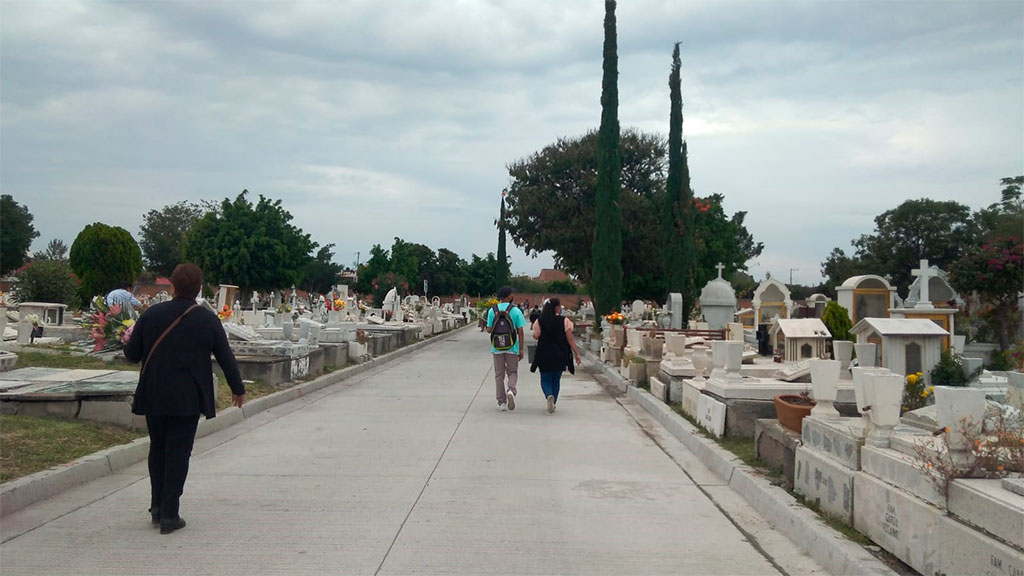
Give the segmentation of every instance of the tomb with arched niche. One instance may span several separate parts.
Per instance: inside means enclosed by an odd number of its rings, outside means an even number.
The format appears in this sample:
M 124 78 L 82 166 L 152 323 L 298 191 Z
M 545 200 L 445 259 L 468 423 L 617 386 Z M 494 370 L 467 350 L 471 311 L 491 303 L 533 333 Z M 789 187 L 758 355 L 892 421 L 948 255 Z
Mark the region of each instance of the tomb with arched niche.
M 837 302 L 848 311 L 851 321 L 855 324 L 866 318 L 889 318 L 891 309 L 895 307 L 895 300 L 896 290 L 885 278 L 875 275 L 862 275 L 849 278 L 842 285 L 837 287 Z
M 781 282 L 770 277 L 762 281 L 754 293 L 752 301 L 755 323 L 759 324 L 770 323 L 773 318 L 787 319 L 791 317 L 793 305 L 788 288 Z

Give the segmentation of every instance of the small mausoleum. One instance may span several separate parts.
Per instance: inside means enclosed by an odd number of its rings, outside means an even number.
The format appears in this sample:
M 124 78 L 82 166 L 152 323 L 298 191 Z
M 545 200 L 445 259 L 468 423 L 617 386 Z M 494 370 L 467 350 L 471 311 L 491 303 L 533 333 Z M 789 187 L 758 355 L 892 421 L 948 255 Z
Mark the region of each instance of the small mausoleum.
M 785 362 L 797 362 L 810 359 L 827 357 L 827 342 L 831 339 L 831 335 L 823 322 L 816 318 L 794 319 L 787 319 L 775 318 L 769 330 L 772 346 L 776 354 L 780 355 Z
M 931 320 L 912 318 L 865 318 L 856 324 L 850 331 L 856 338 L 856 343 L 875 343 L 880 356 L 876 359 L 877 365 L 888 369 L 894 373 L 905 375 L 920 372 L 924 374 L 927 384 L 931 386 L 930 371 L 940 360 L 943 340 L 950 334 Z
M 955 327 L 954 319 L 959 305 L 963 305 L 963 301 L 949 283 L 947 273 L 935 266 L 929 266 L 927 260 L 920 260 L 920 267 L 910 272 L 916 277 L 909 290 L 908 296 L 903 305 L 889 310 L 892 318 L 918 318 L 932 321 L 952 335 Z M 943 349 L 949 349 L 952 340 L 948 335 L 942 342 Z
M 886 279 L 876 275 L 863 275 L 852 277 L 836 288 L 838 303 L 850 313 L 851 321 L 855 324 L 866 318 L 890 318 L 890 309 L 895 307 L 896 289 L 890 285 Z

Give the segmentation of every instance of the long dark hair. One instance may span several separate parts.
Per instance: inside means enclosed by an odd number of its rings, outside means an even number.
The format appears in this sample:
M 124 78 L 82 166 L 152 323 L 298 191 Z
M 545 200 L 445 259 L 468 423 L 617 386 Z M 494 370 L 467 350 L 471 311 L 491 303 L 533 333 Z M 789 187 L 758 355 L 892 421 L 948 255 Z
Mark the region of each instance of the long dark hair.
M 544 305 L 541 314 L 541 320 L 550 320 L 556 318 L 555 310 L 560 304 L 560 299 L 554 297 L 547 300 Z

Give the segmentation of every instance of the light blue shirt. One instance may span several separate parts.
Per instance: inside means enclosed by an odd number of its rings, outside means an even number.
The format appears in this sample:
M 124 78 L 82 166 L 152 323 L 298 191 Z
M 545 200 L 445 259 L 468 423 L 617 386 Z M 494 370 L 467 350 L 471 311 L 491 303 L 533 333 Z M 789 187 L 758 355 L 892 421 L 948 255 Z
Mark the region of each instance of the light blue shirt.
M 517 332 L 515 345 L 511 349 L 503 351 L 499 351 L 491 347 L 492 354 L 498 354 L 502 353 L 518 355 L 520 348 L 520 338 L 518 333 L 518 329 L 525 327 L 527 324 L 527 320 L 518 306 L 512 306 L 509 315 Z M 489 309 L 487 321 L 487 327 L 492 328 L 494 320 L 494 310 L 493 307 Z M 511 305 L 506 302 L 497 304 L 500 311 L 508 310 Z
M 105 302 L 108 306 L 112 306 L 116 304 L 124 305 L 126 302 L 137 308 L 141 306 L 141 302 L 125 289 L 119 288 L 108 293 L 105 298 Z

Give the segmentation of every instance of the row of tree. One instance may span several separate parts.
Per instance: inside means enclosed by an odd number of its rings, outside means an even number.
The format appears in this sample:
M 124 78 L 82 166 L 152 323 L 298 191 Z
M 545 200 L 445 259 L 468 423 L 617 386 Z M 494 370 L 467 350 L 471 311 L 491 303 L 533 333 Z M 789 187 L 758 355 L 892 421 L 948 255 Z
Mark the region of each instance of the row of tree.
M 75 239 L 70 249 L 60 240 L 52 240 L 45 250 L 27 255 L 32 240 L 38 236 L 30 211 L 7 194 L 2 196 L 2 274 L 19 270 L 19 291 L 32 298 L 78 305 L 123 283 L 134 281 L 145 270 L 152 275 L 168 276 L 179 262 L 194 262 L 203 269 L 205 278 L 210 284 L 229 283 L 240 286 L 243 295 L 295 286 L 312 293 L 325 293 L 338 283 L 343 267 L 334 262 L 333 243 L 321 246 L 292 222 L 292 216 L 279 201 L 260 196 L 254 204 L 245 190 L 233 199 L 227 198 L 220 202 L 180 202 L 144 214 L 139 243 L 125 229 L 100 223 L 89 224 Z M 507 258 L 502 268 L 493 253 L 464 260 L 449 249 L 434 250 L 396 238 L 390 252 L 375 244 L 368 262 L 359 267 L 357 291 L 376 294 L 378 301 L 389 288 L 397 286 L 405 293 L 450 295 L 464 293 L 482 295 L 492 293 L 499 269 L 508 270 Z

